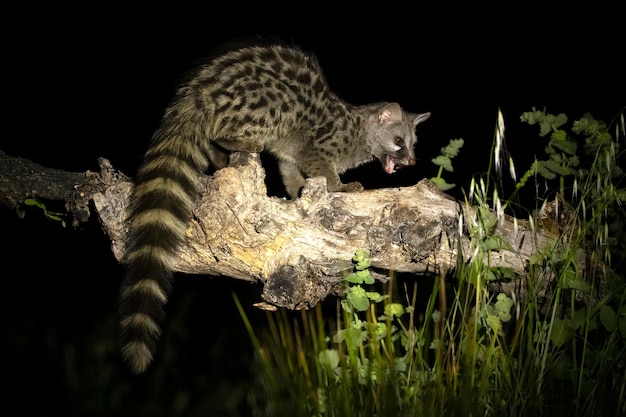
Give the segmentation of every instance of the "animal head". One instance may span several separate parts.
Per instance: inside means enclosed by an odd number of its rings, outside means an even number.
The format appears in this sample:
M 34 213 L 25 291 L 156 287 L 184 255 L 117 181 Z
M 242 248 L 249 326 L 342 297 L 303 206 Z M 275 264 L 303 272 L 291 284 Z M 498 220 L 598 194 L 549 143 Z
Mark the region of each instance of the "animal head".
M 366 139 L 372 148 L 372 155 L 379 159 L 386 173 L 391 174 L 402 167 L 416 164 L 414 145 L 417 141 L 415 130 L 416 126 L 430 117 L 430 113 L 412 114 L 403 111 L 398 103 L 389 103 L 375 106 L 369 120 L 369 126 Z

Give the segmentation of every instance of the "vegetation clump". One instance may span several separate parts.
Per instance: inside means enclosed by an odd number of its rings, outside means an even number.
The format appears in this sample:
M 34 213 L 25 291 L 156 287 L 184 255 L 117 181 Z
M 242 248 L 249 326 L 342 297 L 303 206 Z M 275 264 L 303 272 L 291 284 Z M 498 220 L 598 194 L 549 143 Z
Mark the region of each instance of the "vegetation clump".
M 534 109 L 520 116 L 523 123 L 539 127 L 539 140 L 546 140 L 544 160 L 537 158 L 518 179 L 512 158 L 504 152 L 504 118 L 499 112 L 489 172 L 471 180 L 466 204 L 477 206 L 474 219 L 463 219 L 472 244 L 470 262 L 459 261 L 455 269 L 433 279 L 426 297 L 416 281 L 392 275 L 385 285 L 373 282 L 367 253 L 357 250 L 353 259 L 354 271 L 345 278 L 345 295 L 330 315 L 322 305 L 294 316 L 286 312 L 269 313 L 269 331 L 258 335 L 247 326 L 257 349 L 261 390 L 249 396 L 258 416 L 504 416 L 601 416 L 626 415 L 626 363 L 625 210 L 626 192 L 623 169 L 624 116 L 609 126 L 588 114 L 568 125 L 568 116 Z M 504 213 L 525 216 L 531 224 L 538 225 L 548 202 L 558 202 L 560 240 L 530 259 L 523 281 L 529 292 L 523 303 L 515 293 L 493 293 L 487 283 L 513 278 L 511 270 L 490 266 L 488 254 L 499 249 L 502 241 L 492 227 Z M 455 140 L 433 162 L 440 167 L 436 181 L 444 190 L 453 187 L 440 178 L 443 170 L 452 171 L 451 159 L 461 150 L 463 140 Z M 550 191 L 536 196 L 537 207 L 520 208 L 518 192 L 533 183 Z M 514 185 L 508 199 L 502 200 L 505 161 Z

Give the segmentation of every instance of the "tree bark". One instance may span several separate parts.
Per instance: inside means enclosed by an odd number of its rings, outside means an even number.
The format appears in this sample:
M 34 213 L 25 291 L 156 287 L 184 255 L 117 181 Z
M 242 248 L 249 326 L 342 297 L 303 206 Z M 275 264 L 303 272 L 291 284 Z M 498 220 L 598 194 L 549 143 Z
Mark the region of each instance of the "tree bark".
M 365 250 L 370 256 L 375 277 L 385 281 L 388 271 L 407 272 L 422 276 L 444 274 L 456 268 L 459 262 L 468 263 L 477 261 L 471 241 L 469 227 L 479 219 L 476 207 L 455 200 L 438 190 L 432 182 L 424 180 L 410 187 L 369 190 L 356 193 L 328 193 L 324 177 L 308 179 L 300 199 L 290 200 L 267 196 L 264 171 L 257 154 L 236 153 L 231 156 L 231 165 L 203 178 L 201 194 L 187 231 L 187 245 L 181 249 L 178 271 L 196 274 L 219 275 L 263 283 L 264 308 L 285 307 L 291 309 L 310 308 L 330 294 L 339 294 L 343 287 L 343 278 L 354 268 L 351 259 L 357 249 Z M 26 197 L 65 201 L 67 212 L 72 214 L 74 226 L 88 219 L 91 201 L 111 242 L 113 254 L 120 261 L 124 250 L 126 206 L 132 187 L 131 179 L 115 170 L 107 160 L 99 159 L 101 172 L 71 173 L 43 167 L 23 159 L 9 157 L 0 151 L 0 202 L 18 211 Z M 493 268 L 507 268 L 516 278 L 491 282 L 492 290 L 513 293 L 522 302 L 527 296 L 524 283 L 530 258 L 535 253 L 558 247 L 562 243 L 555 207 L 549 205 L 535 231 L 528 222 L 502 215 L 493 227 L 493 234 L 503 239 L 500 248 L 482 256 L 481 261 Z M 580 267 L 584 269 L 586 262 L 581 258 Z M 547 297 L 548 282 L 544 284 Z

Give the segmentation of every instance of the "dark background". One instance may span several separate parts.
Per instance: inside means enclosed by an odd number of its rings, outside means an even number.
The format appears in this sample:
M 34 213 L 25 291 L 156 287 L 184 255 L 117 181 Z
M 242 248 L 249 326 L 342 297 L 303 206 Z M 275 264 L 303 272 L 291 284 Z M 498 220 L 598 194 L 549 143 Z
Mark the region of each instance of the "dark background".
M 521 174 L 544 149 L 535 130 L 519 124 L 519 115 L 534 106 L 555 113 L 565 112 L 573 120 L 588 112 L 609 123 L 625 104 L 623 42 L 617 9 L 589 6 L 553 12 L 526 4 L 508 9 L 465 7 L 446 3 L 436 7 L 360 2 L 357 8 L 338 11 L 339 4 L 220 4 L 218 9 L 163 5 L 132 11 L 130 7 L 81 9 L 31 4 L 3 10 L 3 127 L 0 148 L 11 156 L 21 156 L 50 167 L 80 172 L 98 169 L 97 158 L 106 157 L 123 172 L 132 176 L 182 75 L 218 45 L 245 36 L 277 37 L 316 54 L 333 91 L 353 104 L 395 100 L 410 112 L 432 112 L 432 117 L 418 128 L 418 165 L 388 177 L 376 162 L 350 175 L 369 186 L 408 185 L 438 172 L 430 161 L 450 139 L 462 137 L 467 142 L 447 179 L 465 188 L 473 174 L 487 170 L 498 108 L 504 112 L 508 147 Z M 248 368 L 252 348 L 230 294 L 235 290 L 247 304 L 259 300 L 259 287 L 225 278 L 178 277 L 158 357 L 146 375 L 132 378 L 120 363 L 116 335 L 116 297 L 122 273 L 95 218 L 78 229 L 64 229 L 31 210 L 23 221 L 7 208 L 0 208 L 3 237 L 3 273 L 1 372 L 10 389 L 3 391 L 3 405 L 34 415 L 176 415 L 182 409 L 189 415 L 246 415 L 244 398 L 254 387 Z M 263 315 L 249 309 L 255 323 L 263 323 Z

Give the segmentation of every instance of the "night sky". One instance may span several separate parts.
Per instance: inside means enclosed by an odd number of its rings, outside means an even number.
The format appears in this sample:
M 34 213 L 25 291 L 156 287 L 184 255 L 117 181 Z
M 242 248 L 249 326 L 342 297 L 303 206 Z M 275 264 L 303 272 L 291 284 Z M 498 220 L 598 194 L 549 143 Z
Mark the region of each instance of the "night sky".
M 243 37 L 277 38 L 295 44 L 317 55 L 331 88 L 345 100 L 354 104 L 397 100 L 408 112 L 432 112 L 432 117 L 418 128 L 418 165 L 387 178 L 377 162 L 354 174 L 367 186 L 408 185 L 438 172 L 430 161 L 451 138 L 464 138 L 466 143 L 449 178 L 460 186 L 468 186 L 470 175 L 487 169 L 498 107 L 503 110 L 507 128 L 508 147 L 521 171 L 544 149 L 534 130 L 520 124 L 518 116 L 534 107 L 578 118 L 587 112 L 608 122 L 625 106 L 623 45 L 616 9 L 567 10 L 555 13 L 529 9 L 510 11 L 417 7 L 359 2 L 359 11 L 341 12 L 318 4 L 310 11 L 305 3 L 294 3 L 286 10 L 238 5 L 219 11 L 166 7 L 143 13 L 121 9 L 84 11 L 28 5 L 21 10 L 5 10 L 3 30 L 4 128 L 0 148 L 11 156 L 21 156 L 50 167 L 80 172 L 98 169 L 97 158 L 104 157 L 124 173 L 132 176 L 182 75 L 220 44 Z M 95 219 L 78 230 L 62 229 L 29 211 L 25 221 L 6 208 L 1 208 L 0 219 L 5 236 L 2 317 L 4 355 L 17 394 L 45 392 L 41 403 L 33 404 L 33 412 L 82 409 L 75 402 L 91 397 L 80 388 L 88 382 L 73 380 L 63 364 L 82 357 L 73 373 L 87 379 L 107 378 L 90 360 L 110 360 L 112 369 L 120 366 L 119 359 L 86 355 L 86 338 L 109 338 L 110 323 L 115 320 L 117 290 L 122 274 Z M 219 299 L 230 301 L 230 290 L 250 291 L 250 286 L 228 280 L 184 277 L 176 283 L 175 298 L 190 290 L 197 305 L 190 314 L 211 321 L 232 314 L 238 344 L 247 339 L 236 312 L 215 302 Z M 208 359 L 202 349 L 210 350 L 205 325 L 196 323 L 188 344 L 198 351 L 183 354 L 210 362 L 230 363 L 224 352 L 212 352 Z M 132 386 L 131 378 L 118 369 L 111 372 Z

